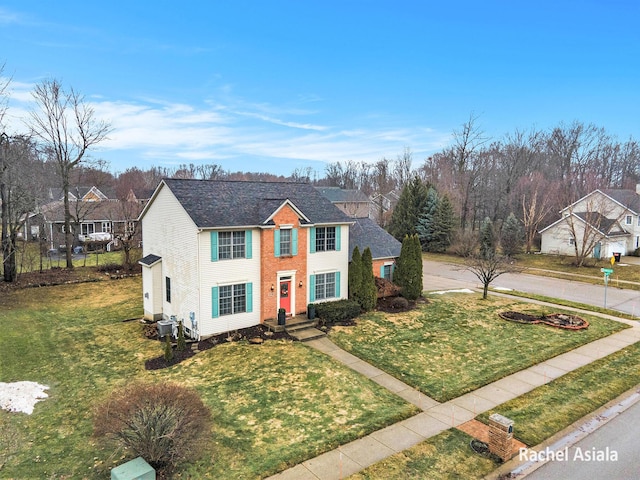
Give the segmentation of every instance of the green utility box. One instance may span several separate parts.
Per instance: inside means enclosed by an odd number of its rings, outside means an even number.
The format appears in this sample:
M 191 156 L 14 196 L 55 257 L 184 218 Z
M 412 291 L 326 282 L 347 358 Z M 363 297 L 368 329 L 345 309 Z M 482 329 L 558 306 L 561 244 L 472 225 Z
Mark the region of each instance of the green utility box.
M 112 469 L 111 472 L 111 480 L 156 480 L 156 475 L 155 471 L 142 457 L 138 457 L 130 461 Z

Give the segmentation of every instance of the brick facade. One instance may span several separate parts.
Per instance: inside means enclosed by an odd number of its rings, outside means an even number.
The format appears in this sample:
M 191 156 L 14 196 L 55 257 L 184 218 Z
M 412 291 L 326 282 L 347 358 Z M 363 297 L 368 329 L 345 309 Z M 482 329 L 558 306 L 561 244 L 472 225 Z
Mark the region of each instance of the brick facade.
M 292 276 L 291 292 L 292 314 L 302 314 L 306 313 L 308 284 L 307 266 L 308 238 L 308 228 L 301 228 L 298 214 L 286 203 L 272 218 L 275 223 L 275 228 L 263 229 L 261 235 L 261 289 L 262 299 L 261 320 L 276 318 L 279 305 L 279 281 L 282 276 Z M 280 229 L 282 225 L 298 230 L 297 254 L 276 257 L 274 236 L 276 230 Z M 299 286 L 302 281 L 302 287 Z

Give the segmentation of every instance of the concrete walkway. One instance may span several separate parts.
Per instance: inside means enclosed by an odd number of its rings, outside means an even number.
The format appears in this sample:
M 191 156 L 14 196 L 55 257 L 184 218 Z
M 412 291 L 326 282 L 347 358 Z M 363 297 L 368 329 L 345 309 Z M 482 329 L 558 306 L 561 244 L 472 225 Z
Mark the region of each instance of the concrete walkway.
M 374 381 L 423 410 L 421 413 L 311 459 L 269 478 L 273 480 L 329 480 L 345 478 L 392 455 L 415 445 L 450 428 L 459 426 L 480 414 L 549 382 L 567 373 L 640 341 L 640 327 L 637 322 L 617 319 L 633 327 L 590 343 L 508 376 L 474 391 L 444 403 L 439 403 L 375 367 L 336 346 L 327 338 L 313 340 L 307 343 Z

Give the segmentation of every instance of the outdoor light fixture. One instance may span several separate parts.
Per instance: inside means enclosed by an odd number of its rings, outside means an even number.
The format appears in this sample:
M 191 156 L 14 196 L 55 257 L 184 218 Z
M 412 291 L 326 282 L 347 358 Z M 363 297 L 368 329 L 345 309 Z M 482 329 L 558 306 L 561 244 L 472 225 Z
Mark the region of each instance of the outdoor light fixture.
M 303 284 L 303 283 L 301 280 L 299 283 L 299 288 L 302 288 Z
M 275 287 L 273 283 L 271 285 L 271 291 L 274 291 L 275 289 Z

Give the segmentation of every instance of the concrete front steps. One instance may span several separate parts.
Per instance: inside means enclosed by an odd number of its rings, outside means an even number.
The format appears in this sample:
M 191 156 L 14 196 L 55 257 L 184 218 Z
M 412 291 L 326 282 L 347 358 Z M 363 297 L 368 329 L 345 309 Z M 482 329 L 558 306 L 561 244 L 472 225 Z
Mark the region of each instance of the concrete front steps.
M 285 331 L 292 337 L 300 341 L 308 341 L 326 336 L 326 334 L 316 328 L 317 324 L 317 320 L 310 320 L 305 317 L 288 317 L 285 322 L 285 325 L 278 325 L 276 320 L 265 320 L 265 325 L 271 330 L 275 332 Z

